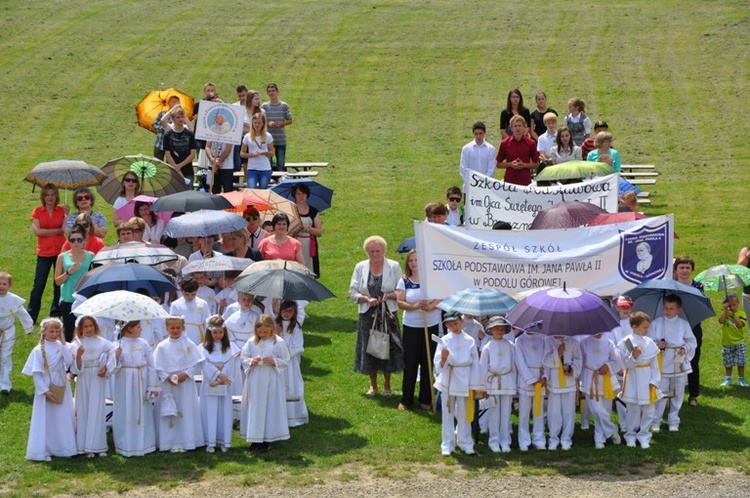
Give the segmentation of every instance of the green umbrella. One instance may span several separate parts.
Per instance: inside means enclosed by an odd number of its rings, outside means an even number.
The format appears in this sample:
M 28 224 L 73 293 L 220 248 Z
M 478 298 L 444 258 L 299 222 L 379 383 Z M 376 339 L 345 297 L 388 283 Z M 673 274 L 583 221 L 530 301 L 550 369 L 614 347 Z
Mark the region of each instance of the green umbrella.
M 615 173 L 614 169 L 606 163 L 587 161 L 569 161 L 560 164 L 547 166 L 536 177 L 536 181 L 549 181 L 575 179 L 583 179 L 592 176 L 604 176 Z
M 727 291 L 731 288 L 738 288 L 750 285 L 750 269 L 742 265 L 734 264 L 721 264 L 707 269 L 696 276 L 695 280 L 703 284 L 704 290 L 716 292 L 721 291 Z

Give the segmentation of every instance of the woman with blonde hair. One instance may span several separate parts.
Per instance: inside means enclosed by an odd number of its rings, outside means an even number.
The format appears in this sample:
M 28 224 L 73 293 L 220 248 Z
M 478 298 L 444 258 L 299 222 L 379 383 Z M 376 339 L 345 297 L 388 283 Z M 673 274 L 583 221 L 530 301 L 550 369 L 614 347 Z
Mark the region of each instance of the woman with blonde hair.
M 264 113 L 255 113 L 252 117 L 250 132 L 243 137 L 240 156 L 247 159 L 247 163 L 245 167 L 245 176 L 248 188 L 256 188 L 267 189 L 271 178 L 271 165 L 270 158 L 274 156 L 273 136 L 267 131 L 266 117 Z
M 377 373 L 382 370 L 384 376 L 384 396 L 391 396 L 391 374 L 403 371 L 403 353 L 401 343 L 401 335 L 395 314 L 398 309 L 396 287 L 403 274 L 398 262 L 385 258 L 387 243 L 382 237 L 375 235 L 365 239 L 362 247 L 369 258 L 356 264 L 351 278 L 348 297 L 358 305 L 359 315 L 355 354 L 354 371 L 370 376 L 370 387 L 365 396 L 372 398 L 378 394 Z M 379 359 L 367 353 L 369 334 L 377 313 L 381 311 L 381 305 L 386 307 L 386 314 L 391 318 L 384 321 L 391 337 L 390 346 L 390 358 L 386 360 Z

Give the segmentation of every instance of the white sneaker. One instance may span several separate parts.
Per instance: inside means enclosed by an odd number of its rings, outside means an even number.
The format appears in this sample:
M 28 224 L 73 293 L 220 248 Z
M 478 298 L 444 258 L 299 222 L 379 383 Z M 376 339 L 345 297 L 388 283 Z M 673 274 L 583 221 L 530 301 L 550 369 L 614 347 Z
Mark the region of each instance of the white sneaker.
M 600 442 L 596 442 L 595 444 L 595 448 L 598 449 L 603 449 L 605 448 L 605 444 Z
M 556 451 L 557 449 L 557 445 L 554 446 L 550 444 L 547 449 L 549 451 Z
M 611 439 L 613 443 L 617 445 L 621 444 L 622 441 L 618 431 L 619 430 L 615 429 L 611 436 Z
M 495 453 L 500 453 L 501 451 L 501 450 L 498 446 L 494 446 L 494 445 L 489 447 L 492 452 Z
M 669 431 L 672 432 L 678 432 L 679 430 L 679 426 L 675 425 L 669 425 Z
M 229 450 L 228 449 L 227 447 L 222 445 L 221 447 L 220 445 L 220 450 L 224 453 L 225 453 Z
M 502 446 L 501 451 L 504 453 L 509 453 L 511 450 L 509 446 Z
M 529 448 L 528 446 L 520 446 L 520 448 L 519 448 L 521 452 L 526 452 L 530 449 Z
M 571 445 L 566 445 L 564 443 L 561 447 L 563 451 L 569 451 L 571 449 Z
M 442 456 L 451 456 L 452 452 L 448 450 L 442 450 L 441 453 Z
M 104 458 L 108 456 L 109 455 L 105 452 L 101 452 L 97 455 L 101 458 Z
M 463 454 L 468 455 L 473 455 L 475 454 L 475 450 L 473 449 L 467 449 L 462 451 L 465 453 Z
M 641 447 L 642 449 L 646 449 L 650 448 L 650 444 L 647 442 L 643 442 L 645 443 L 641 443 Z
M 650 428 L 651 432 L 660 432 L 660 426 L 656 424 L 652 424 Z
M 589 424 L 581 424 L 580 426 L 580 430 L 586 431 L 589 430 Z
M 206 452 L 210 453 L 214 453 L 215 451 L 215 447 L 213 446 L 207 446 L 206 451 Z
M 629 441 L 631 442 L 626 442 L 626 446 L 630 448 L 635 448 L 636 446 L 636 445 L 635 441 Z
M 96 454 L 92 452 L 86 454 L 87 458 L 95 458 L 96 456 Z

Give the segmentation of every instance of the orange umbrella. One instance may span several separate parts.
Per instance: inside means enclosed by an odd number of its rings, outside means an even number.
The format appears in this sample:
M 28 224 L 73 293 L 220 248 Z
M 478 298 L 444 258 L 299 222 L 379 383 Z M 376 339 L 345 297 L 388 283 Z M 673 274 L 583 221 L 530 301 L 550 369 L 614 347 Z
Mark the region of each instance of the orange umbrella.
M 273 209 L 273 205 L 266 200 L 251 189 L 243 189 L 230 192 L 220 193 L 219 195 L 227 199 L 234 207 L 226 210 L 229 211 L 240 213 L 244 211 L 246 207 L 253 206 L 259 211 L 263 211 Z
M 284 213 L 289 217 L 290 223 L 288 230 L 290 235 L 295 236 L 303 227 L 295 203 L 290 201 L 276 193 L 270 190 L 256 189 L 243 189 L 242 192 L 248 192 L 244 195 L 253 195 L 260 199 L 260 201 L 271 207 L 262 210 L 257 204 L 253 204 L 259 211 L 262 222 L 267 221 L 271 221 L 275 214 Z
M 152 127 L 152 125 L 158 114 L 169 109 L 168 103 L 169 97 L 176 96 L 180 99 L 180 103 L 184 110 L 189 121 L 193 116 L 194 99 L 176 88 L 170 88 L 165 90 L 150 91 L 135 107 L 136 112 L 139 125 L 155 133 Z

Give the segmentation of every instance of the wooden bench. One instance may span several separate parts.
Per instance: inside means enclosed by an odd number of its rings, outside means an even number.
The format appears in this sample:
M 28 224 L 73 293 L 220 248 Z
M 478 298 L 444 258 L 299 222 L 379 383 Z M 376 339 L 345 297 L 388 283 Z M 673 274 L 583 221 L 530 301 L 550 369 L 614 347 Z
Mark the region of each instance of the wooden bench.
M 656 179 L 631 179 L 633 180 L 628 180 L 630 184 L 637 185 L 655 185 L 656 183 Z
M 293 163 L 287 162 L 284 166 L 288 169 L 293 169 L 296 171 L 309 171 L 314 168 L 327 168 L 330 164 L 327 162 L 305 162 Z
M 621 165 L 621 169 L 624 171 L 625 170 L 633 171 L 631 170 L 655 170 L 655 166 L 653 165 Z
M 270 185 L 277 183 L 283 177 L 287 179 L 304 178 L 309 178 L 316 177 L 319 173 L 316 171 L 307 171 L 291 172 L 273 171 L 272 174 Z M 241 181 L 243 178 L 242 172 L 235 172 L 235 178 L 240 181 L 234 183 L 234 188 L 247 188 L 247 182 Z
M 641 171 L 637 172 L 621 172 L 621 177 L 628 179 L 629 178 L 638 178 L 655 177 L 659 176 L 659 172 L 646 172 Z

